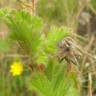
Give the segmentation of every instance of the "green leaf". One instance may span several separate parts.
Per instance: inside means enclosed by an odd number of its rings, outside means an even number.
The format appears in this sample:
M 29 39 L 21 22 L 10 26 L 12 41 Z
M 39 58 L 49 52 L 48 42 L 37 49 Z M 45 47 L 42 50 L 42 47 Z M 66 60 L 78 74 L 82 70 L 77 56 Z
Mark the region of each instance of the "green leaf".
M 48 32 L 46 44 L 45 48 L 47 49 L 44 49 L 48 52 L 54 53 L 55 51 L 56 53 L 58 43 L 64 38 L 71 35 L 71 33 L 68 27 L 57 27 L 53 26 L 55 27 L 51 27 L 50 31 Z
M 31 90 L 34 90 L 38 92 L 40 96 L 53 96 L 53 92 L 50 81 L 47 79 L 45 75 L 37 74 L 38 75 L 34 76 L 32 80 L 31 79 L 31 83 L 29 80 L 29 85 Z
M 10 15 L 7 16 L 5 20 L 10 30 L 10 34 L 9 34 L 11 39 L 14 41 L 18 42 L 18 43 L 23 50 L 27 54 L 32 56 L 35 57 L 35 53 L 39 50 L 39 48 L 41 41 L 41 31 L 43 26 L 43 22 L 42 19 L 37 16 L 32 16 L 28 13 L 24 11 L 17 11 L 13 10 L 15 11 Z
M 71 75 L 71 73 L 69 74 L 65 73 L 66 69 L 66 67 L 61 65 L 60 65 L 56 67 L 54 65 L 50 65 L 53 63 L 51 62 L 50 62 L 47 70 L 45 74 L 40 74 L 36 73 L 32 75 L 32 79 L 31 77 L 27 82 L 28 82 L 29 90 L 32 90 L 30 91 L 35 90 L 39 95 L 37 96 L 78 96 L 80 95 L 79 90 L 75 84 L 77 82 L 75 81 L 76 77 L 73 73 Z M 52 64 L 56 64 L 55 62 Z M 54 69 L 55 67 L 55 71 Z

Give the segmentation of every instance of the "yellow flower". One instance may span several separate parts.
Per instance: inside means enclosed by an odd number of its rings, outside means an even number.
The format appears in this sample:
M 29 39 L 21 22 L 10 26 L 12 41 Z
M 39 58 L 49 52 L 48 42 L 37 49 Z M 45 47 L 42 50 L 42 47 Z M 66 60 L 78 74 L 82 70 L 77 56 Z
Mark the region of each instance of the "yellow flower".
M 20 61 L 18 62 L 13 62 L 13 63 L 10 68 L 10 72 L 11 72 L 13 76 L 17 76 L 22 74 L 23 70 L 23 65 Z

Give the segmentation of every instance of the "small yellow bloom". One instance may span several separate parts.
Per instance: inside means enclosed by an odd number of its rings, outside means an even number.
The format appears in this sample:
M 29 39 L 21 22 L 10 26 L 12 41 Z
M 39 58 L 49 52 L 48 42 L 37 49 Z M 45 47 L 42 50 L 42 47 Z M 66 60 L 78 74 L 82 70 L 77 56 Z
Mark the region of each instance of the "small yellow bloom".
M 13 62 L 12 66 L 11 64 L 10 72 L 11 72 L 13 76 L 17 76 L 22 74 L 23 70 L 23 65 L 20 61 L 18 62 Z

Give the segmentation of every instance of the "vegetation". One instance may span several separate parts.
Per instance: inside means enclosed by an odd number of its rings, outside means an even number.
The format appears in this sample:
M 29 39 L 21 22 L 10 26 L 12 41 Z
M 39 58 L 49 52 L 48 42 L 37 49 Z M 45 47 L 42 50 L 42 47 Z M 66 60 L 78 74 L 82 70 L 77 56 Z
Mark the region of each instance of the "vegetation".
M 35 0 L 30 1 L 22 0 L 9 0 L 9 2 L 7 5 L 6 0 L 1 0 L 0 3 L 0 32 L 0 96 L 26 96 L 24 95 L 31 96 L 88 96 L 95 96 L 96 86 L 96 73 L 95 69 L 96 57 L 96 47 L 95 43 L 96 39 L 96 28 L 94 28 L 95 24 L 95 20 L 96 14 L 96 1 L 94 0 L 65 0 L 39 0 L 36 3 Z

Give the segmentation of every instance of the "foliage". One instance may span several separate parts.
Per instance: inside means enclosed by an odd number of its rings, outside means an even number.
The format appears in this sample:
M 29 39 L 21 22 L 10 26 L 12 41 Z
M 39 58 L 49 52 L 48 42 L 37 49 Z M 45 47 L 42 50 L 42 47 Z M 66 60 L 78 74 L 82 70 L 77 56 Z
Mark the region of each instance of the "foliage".
M 38 1 L 36 7 L 36 16 L 33 16 L 27 12 L 32 11 L 31 7 L 35 7 L 33 6 L 29 6 L 32 4 L 31 0 L 22 0 L 20 1 L 24 1 L 24 4 L 19 2 L 20 0 L 8 0 L 6 3 L 6 0 L 0 0 L 0 23 L 3 23 L 2 22 L 7 25 L 9 29 L 8 31 L 8 35 L 3 38 L 0 37 L 0 96 L 31 96 L 34 91 L 39 95 L 36 96 L 80 96 L 80 91 L 78 87 L 82 87 L 82 96 L 84 91 L 88 96 L 90 91 L 92 96 L 94 92 L 95 94 L 96 89 L 95 70 L 95 65 L 96 57 L 95 59 L 96 49 L 94 43 L 96 41 L 94 37 L 92 38 L 94 42 L 93 42 L 91 46 L 91 37 L 90 32 L 92 33 L 91 34 L 95 33 L 96 30 L 94 26 L 95 25 L 96 7 L 96 0 L 35 0 Z M 80 70 L 82 77 L 83 86 L 80 86 L 79 83 L 78 76 L 79 74 L 75 72 L 74 67 L 72 70 L 72 73 L 67 70 L 68 66 L 64 60 L 61 64 L 59 61 L 56 57 L 58 52 L 58 43 L 63 39 L 67 37 L 72 35 L 70 28 L 76 32 L 79 26 L 83 32 L 83 25 L 79 25 L 81 19 L 85 19 L 82 21 L 90 21 L 90 24 L 88 24 L 88 33 L 84 39 L 83 36 L 79 36 L 75 33 L 77 37 L 81 40 L 79 43 L 80 46 L 81 41 L 84 46 L 80 47 L 80 51 L 85 54 L 81 57 L 80 64 Z M 12 77 L 12 74 L 10 72 L 10 65 L 13 61 L 17 59 L 17 56 L 24 64 L 24 70 L 22 74 L 22 75 L 16 77 Z M 92 18 L 87 20 L 87 15 Z M 6 6 L 7 4 L 7 8 L 1 8 L 2 6 Z M 44 70 L 42 70 L 42 66 L 40 65 L 44 65 Z M 92 76 L 88 77 L 91 73 Z M 15 8 L 11 9 L 9 9 L 13 7 Z M 84 29 L 86 29 L 85 25 Z M 90 27 L 93 26 L 92 28 Z M 82 48 L 85 47 L 84 49 Z M 91 48 L 86 48 L 89 47 Z M 15 67 L 17 70 L 16 66 Z
M 74 79 L 74 76 L 76 80 L 76 74 L 73 73 L 69 74 L 69 77 L 67 73 L 66 75 L 66 68 L 65 64 L 61 65 L 63 66 L 56 64 L 58 62 L 53 62 L 52 64 L 52 62 L 48 65 L 48 67 L 49 65 L 48 70 L 45 74 L 42 74 L 38 73 L 34 74 L 34 76 L 27 81 L 29 86 L 29 90 L 33 90 L 39 93 L 37 94 L 40 96 L 70 96 L 71 93 L 71 96 L 79 96 L 79 90 L 77 90 L 77 88 L 75 84 L 76 83 Z M 57 69 L 58 66 L 58 71 Z M 52 67 L 53 66 L 55 67 Z M 49 74 L 51 75 L 48 75 Z
M 43 36 L 40 38 L 42 39 L 41 50 L 39 51 L 39 55 L 37 61 L 38 62 L 41 64 L 41 63 L 45 63 L 44 64 L 48 62 L 48 58 L 51 58 L 49 57 L 53 55 L 54 56 L 57 52 L 58 48 L 58 44 L 63 38 L 71 35 L 71 33 L 68 27 L 61 27 L 51 26 L 51 27 L 48 32 L 47 36 L 46 37 L 43 33 Z
M 66 72 L 67 66 L 66 68 L 66 64 L 64 61 L 61 65 L 57 59 L 55 55 L 57 54 L 57 46 L 60 41 L 67 36 L 69 36 L 71 35 L 70 31 L 68 27 L 60 27 L 56 26 L 52 27 L 48 30 L 47 35 L 43 32 L 43 21 L 40 17 L 36 16 L 33 16 L 25 11 L 21 11 L 6 9 L 1 9 L 0 12 L 0 19 L 4 21 L 2 22 L 5 22 L 9 29 L 8 39 L 10 40 L 10 44 L 13 46 L 16 44 L 17 49 L 15 49 L 16 53 L 20 55 L 23 54 L 24 57 L 27 54 L 32 61 L 29 62 L 32 64 L 34 64 L 34 62 L 40 64 L 45 64 L 45 71 L 43 75 L 39 70 L 32 71 L 32 79 L 30 76 L 31 73 L 28 68 L 28 65 L 25 65 L 27 71 L 24 72 L 23 77 L 21 76 L 19 79 L 18 77 L 12 79 L 10 73 L 8 79 L 6 75 L 2 75 L 2 77 L 7 79 L 10 80 L 5 82 L 10 82 L 11 78 L 12 80 L 15 80 L 11 83 L 10 84 L 10 88 L 8 85 L 8 92 L 10 93 L 7 93 L 11 95 L 14 93 L 18 92 L 19 95 L 22 96 L 21 94 L 25 94 L 24 95 L 28 93 L 28 96 L 31 96 L 32 91 L 34 90 L 41 96 L 70 96 L 71 93 L 71 96 L 79 96 L 79 91 L 80 90 L 76 89 L 76 77 L 73 73 L 68 75 L 67 70 Z M 10 63 L 13 59 L 11 58 L 10 62 L 6 62 L 5 60 L 5 64 L 7 65 L 7 69 L 6 74 L 8 71 L 8 70 Z M 4 46 L 7 46 L 8 42 L 7 44 L 6 41 Z M 6 70 L 6 68 L 5 66 L 3 70 Z M 14 85 L 16 85 L 15 87 L 14 89 Z M 12 53 L 13 55 L 15 54 L 13 53 Z M 22 59 L 22 58 L 23 57 L 19 58 Z M 26 83 L 27 81 L 27 85 Z M 24 91 L 25 89 L 25 93 Z
M 43 22 L 42 19 L 37 16 L 31 16 L 29 13 L 22 11 L 19 12 L 14 10 L 10 11 L 5 9 L 6 10 L 2 9 L 0 13 L 1 13 L 0 16 L 7 24 L 11 32 L 10 31 L 9 37 L 13 43 L 14 41 L 18 42 L 19 45 L 22 50 L 23 48 L 23 52 L 26 52 L 26 54 L 31 55 L 33 59 L 34 57 L 37 58 L 37 63 L 44 63 L 48 61 L 48 55 L 49 53 L 53 54 L 56 53 L 58 41 L 59 43 L 64 37 L 72 35 L 71 34 L 71 33 L 68 27 L 58 27 L 54 26 L 50 28 L 46 38 L 45 34 L 42 31 L 43 26 Z M 5 14 L 6 13 L 8 14 Z
M 53 26 L 55 27 L 51 27 L 51 28 L 47 35 L 47 44 L 49 47 L 50 49 L 51 47 L 50 51 L 53 52 L 54 52 L 54 49 L 57 49 L 56 46 L 62 39 L 66 37 L 71 35 L 71 33 L 69 29 L 67 28 L 69 27 L 58 27 L 60 28 Z M 47 48 L 46 47 L 46 49 L 47 49 Z M 53 50 L 52 51 L 52 49 L 53 49 Z
M 21 48 L 25 50 L 24 51 L 27 53 L 25 54 L 33 55 L 35 51 L 36 52 L 38 49 L 39 44 L 40 46 L 40 36 L 41 32 L 40 34 L 41 31 L 40 31 L 42 28 L 42 24 L 43 24 L 42 20 L 38 17 L 32 16 L 26 12 L 20 11 L 21 12 L 14 11 L 14 12 L 6 16 L 4 19 L 5 20 L 7 24 L 10 29 L 11 33 L 10 31 L 10 38 L 13 42 L 16 41 L 17 41 Z M 1 17 L 4 13 L 4 10 L 1 14 Z

